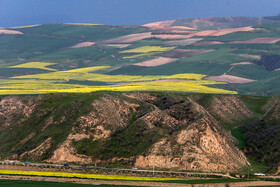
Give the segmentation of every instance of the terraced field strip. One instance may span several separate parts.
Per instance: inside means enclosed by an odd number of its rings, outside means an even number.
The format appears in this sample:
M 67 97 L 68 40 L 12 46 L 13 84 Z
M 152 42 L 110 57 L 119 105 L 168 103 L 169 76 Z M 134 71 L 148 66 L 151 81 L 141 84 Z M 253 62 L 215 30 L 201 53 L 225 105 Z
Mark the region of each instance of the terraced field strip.
M 246 31 L 252 31 L 255 29 L 251 27 L 242 27 L 240 28 L 226 29 L 214 30 L 210 30 L 198 31 L 195 33 L 188 35 L 189 37 L 200 36 L 220 36 L 228 34 L 235 32 Z
M 124 48 L 129 46 L 132 44 L 103 44 L 102 46 L 116 48 Z
M 118 44 L 122 44 L 135 42 L 141 40 L 152 37 L 152 33 L 150 32 L 144 32 L 146 33 L 141 33 L 128 35 L 115 38 L 111 39 L 105 40 L 99 43 L 116 44 L 114 43 Z
M 155 59 L 142 62 L 133 64 L 133 65 L 138 66 L 149 67 L 153 67 L 161 65 L 170 63 L 175 61 L 179 59 L 177 58 L 172 58 L 160 57 Z
M 222 42 L 216 41 L 200 41 L 202 42 L 198 42 L 191 44 L 194 46 L 208 46 L 212 45 L 223 44 Z
M 176 47 L 170 47 L 154 46 L 144 46 L 136 48 L 123 51 L 119 52 L 120 53 L 141 53 L 156 52 L 162 52 L 171 50 L 175 48 Z
M 232 63 L 231 65 L 235 66 L 236 65 L 249 65 L 254 63 L 251 62 L 241 62 L 237 63 Z
M 111 175 L 91 174 L 79 173 L 75 173 L 57 172 L 53 172 L 33 171 L 29 171 L 11 170 L 0 170 L 0 175 L 15 175 L 32 176 L 36 176 L 53 177 L 72 178 L 91 179 L 111 180 L 118 180 L 137 181 L 179 181 L 182 179 L 178 178 L 167 178 L 147 177 L 137 177 L 131 176 Z
M 204 38 L 191 38 L 182 40 L 169 41 L 164 44 L 168 45 L 183 46 L 192 44 L 203 39 Z
M 280 41 L 280 37 L 265 37 L 261 38 L 257 38 L 249 40 L 241 41 L 234 41 L 230 43 L 243 44 L 272 44 L 277 42 Z
M 95 44 L 94 42 L 81 42 L 83 43 L 79 43 L 68 48 L 76 48 L 87 47 L 91 46 Z
M 0 29 L 0 34 L 7 34 L 18 35 L 25 34 L 19 31 L 13 30 L 4 29 Z
M 151 36 L 154 38 L 163 39 L 182 39 L 189 38 L 189 36 L 187 35 L 182 35 L 168 34 L 157 34 L 159 35 L 155 35 Z
M 209 80 L 218 81 L 232 83 L 240 83 L 238 84 L 247 83 L 254 82 L 257 80 L 248 79 L 240 77 L 230 75 L 222 74 L 224 75 L 216 76 L 210 76 L 204 79 Z

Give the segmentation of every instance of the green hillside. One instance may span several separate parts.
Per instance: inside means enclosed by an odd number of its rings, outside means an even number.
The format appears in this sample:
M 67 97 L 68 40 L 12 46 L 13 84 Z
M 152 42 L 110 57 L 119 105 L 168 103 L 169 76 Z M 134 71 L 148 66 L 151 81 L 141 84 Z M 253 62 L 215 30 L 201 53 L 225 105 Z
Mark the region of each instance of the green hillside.
M 151 24 L 136 27 L 126 26 L 113 26 L 89 24 L 51 24 L 9 28 L 4 29 L 18 31 L 23 34 L 0 34 L 0 94 L 38 94 L 58 92 L 125 91 L 170 91 L 204 93 L 235 94 L 276 95 L 280 93 L 279 85 L 280 75 L 280 22 L 277 16 L 260 18 L 236 17 L 188 19 L 180 19 L 160 27 L 155 27 Z M 44 66 L 44 63 L 51 63 L 53 64 Z

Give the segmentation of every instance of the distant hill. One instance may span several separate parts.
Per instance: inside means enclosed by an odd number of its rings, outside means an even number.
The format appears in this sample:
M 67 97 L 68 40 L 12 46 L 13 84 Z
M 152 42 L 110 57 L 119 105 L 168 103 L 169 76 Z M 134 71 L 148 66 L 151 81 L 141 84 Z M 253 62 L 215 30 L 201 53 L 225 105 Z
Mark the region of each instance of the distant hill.
M 0 94 L 38 94 L 58 92 L 72 92 L 113 91 L 169 91 L 205 93 L 266 95 L 278 95 L 280 91 L 279 83 L 280 75 L 280 23 L 279 16 L 259 18 L 239 17 L 204 18 L 191 18 L 150 23 L 142 26 L 113 26 L 75 23 L 38 25 L 0 29 Z

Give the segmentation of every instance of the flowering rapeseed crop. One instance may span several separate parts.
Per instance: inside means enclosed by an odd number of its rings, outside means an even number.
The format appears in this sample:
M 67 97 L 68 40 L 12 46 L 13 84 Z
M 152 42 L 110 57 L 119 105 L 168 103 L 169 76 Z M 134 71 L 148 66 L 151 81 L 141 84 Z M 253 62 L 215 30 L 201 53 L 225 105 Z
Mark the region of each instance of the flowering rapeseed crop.
M 52 172 L 32 171 L 28 171 L 10 170 L 0 170 L 0 174 L 9 175 L 20 175 L 37 176 L 54 177 L 73 178 L 77 178 L 94 179 L 113 180 L 120 180 L 139 181 L 171 181 L 169 180 L 177 181 L 182 179 L 176 178 L 166 178 L 146 177 L 137 177 L 131 176 L 111 175 L 106 175 L 94 174 L 74 173 L 56 172 Z
M 39 94 L 61 92 L 83 93 L 97 91 L 178 91 L 182 92 L 205 93 L 234 94 L 238 92 L 209 87 L 206 85 L 222 84 L 226 84 L 226 83 L 207 80 L 200 80 L 207 75 L 199 74 L 185 74 L 163 75 L 147 75 L 143 76 L 131 75 L 110 75 L 95 73 L 94 72 L 105 68 L 109 68 L 111 66 L 97 66 L 93 67 L 82 68 L 65 71 L 60 71 L 40 74 L 19 76 L 8 79 L 0 79 L 0 95 L 13 94 Z M 102 86 L 84 85 L 82 81 L 87 81 L 100 82 Z M 70 80 L 81 81 L 81 83 L 76 83 L 67 82 Z M 105 85 L 109 83 L 111 85 Z
M 136 49 L 131 49 L 119 52 L 122 53 L 141 53 L 156 52 L 162 52 L 171 50 L 175 48 L 176 47 L 170 47 L 154 46 L 141 46 L 143 47 L 134 48 Z

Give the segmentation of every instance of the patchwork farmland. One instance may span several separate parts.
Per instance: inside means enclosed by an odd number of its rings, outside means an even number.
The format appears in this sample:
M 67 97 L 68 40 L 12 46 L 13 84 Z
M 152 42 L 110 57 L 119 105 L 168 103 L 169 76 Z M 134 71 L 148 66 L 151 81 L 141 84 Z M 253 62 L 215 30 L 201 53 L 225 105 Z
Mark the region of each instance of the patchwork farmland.
M 280 26 L 277 21 L 266 20 L 268 24 L 273 22 L 274 26 L 252 24 L 252 20 L 237 20 L 243 23 L 238 27 L 235 18 L 225 21 L 223 28 L 216 23 L 217 19 L 209 19 L 195 20 L 173 20 L 146 24 L 142 26 L 112 26 L 93 24 L 73 23 L 23 26 L 10 28 L 4 28 L 0 30 L 0 94 L 38 94 L 58 92 L 73 92 L 112 91 L 168 91 L 227 94 L 263 94 L 267 95 L 279 93 L 279 88 L 273 86 L 274 82 L 279 79 L 279 72 L 280 64 L 273 59 L 278 59 L 280 46 L 279 42 L 280 34 L 278 30 Z M 254 86 L 265 81 L 267 88 Z M 179 74 L 187 75 L 182 78 L 173 78 Z M 199 80 L 188 75 L 201 78 Z M 205 24 L 202 28 L 198 23 Z

